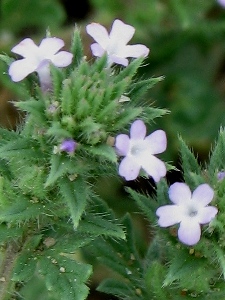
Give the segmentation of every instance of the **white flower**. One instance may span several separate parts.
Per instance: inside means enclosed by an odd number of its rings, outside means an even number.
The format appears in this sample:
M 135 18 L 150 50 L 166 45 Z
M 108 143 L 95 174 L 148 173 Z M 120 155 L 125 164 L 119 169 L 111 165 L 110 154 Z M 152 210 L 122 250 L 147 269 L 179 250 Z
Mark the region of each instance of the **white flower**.
M 64 41 L 58 38 L 53 37 L 51 38 L 44 38 L 38 47 L 31 38 L 27 38 L 23 40 L 18 44 L 12 48 L 12 52 L 20 55 L 25 58 L 13 62 L 9 68 L 9 74 L 14 82 L 18 82 L 22 80 L 27 76 L 33 72 L 37 72 L 39 76 L 41 86 L 43 90 L 51 89 L 51 83 L 50 70 L 49 65 L 51 63 L 57 67 L 66 67 L 71 63 L 73 55 L 69 52 L 63 51 L 58 52 L 64 45 Z
M 216 207 L 207 205 L 212 201 L 214 196 L 214 192 L 212 188 L 207 184 L 202 184 L 197 187 L 192 194 L 189 187 L 184 183 L 178 183 L 178 182 L 171 185 L 169 189 L 169 196 L 170 200 L 175 204 L 162 206 L 157 209 L 156 214 L 159 218 L 158 222 L 159 226 L 164 227 L 168 227 L 174 225 L 178 223 L 180 224 L 178 231 L 178 237 L 181 242 L 188 245 L 193 245 L 197 243 L 200 239 L 201 233 L 201 229 L 200 224 L 207 224 L 214 218 L 218 211 Z
M 118 154 L 121 156 L 125 156 L 122 160 L 119 167 L 119 174 L 127 180 L 132 180 L 136 179 L 139 174 L 141 167 L 148 175 L 152 176 L 157 183 L 160 179 L 160 178 L 166 175 L 166 167 L 164 163 L 156 157 L 154 155 L 165 151 L 167 144 L 166 133 L 162 130 L 158 130 L 154 132 L 146 137 L 146 126 L 142 120 L 135 120 L 131 126 L 130 133 L 130 137 L 125 134 L 119 134 L 116 138 L 115 146 Z
M 115 63 L 125 66 L 129 65 L 128 64 L 128 57 L 138 58 L 142 56 L 145 57 L 149 54 L 149 49 L 145 46 L 141 44 L 133 45 L 127 45 L 133 36 L 135 31 L 134 27 L 131 26 L 124 23 L 120 20 L 116 19 L 113 23 L 110 34 L 108 34 L 106 28 L 101 25 L 97 23 L 92 23 L 86 26 L 87 33 L 97 42 L 91 45 L 91 49 L 94 56 L 100 57 L 107 53 L 108 57 L 108 66 L 110 66 Z

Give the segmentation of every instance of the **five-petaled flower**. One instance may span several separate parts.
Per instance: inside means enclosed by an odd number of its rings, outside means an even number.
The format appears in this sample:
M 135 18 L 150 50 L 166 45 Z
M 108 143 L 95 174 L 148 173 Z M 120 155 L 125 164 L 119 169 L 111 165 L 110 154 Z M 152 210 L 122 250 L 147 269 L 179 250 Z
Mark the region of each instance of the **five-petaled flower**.
M 201 234 L 201 228 L 200 224 L 206 224 L 210 222 L 216 215 L 218 211 L 217 207 L 207 205 L 212 201 L 214 196 L 214 192 L 212 188 L 207 184 L 200 184 L 191 194 L 191 191 L 187 184 L 183 183 L 176 182 L 170 186 L 169 191 L 169 198 L 175 204 L 162 206 L 157 209 L 156 214 L 159 218 L 158 222 L 159 226 L 163 227 L 167 227 L 172 226 L 179 223 L 178 236 L 179 240 L 183 243 L 190 246 L 196 244 L 200 240 Z
M 121 156 L 125 156 L 122 160 L 119 166 L 119 174 L 127 180 L 132 180 L 136 179 L 140 172 L 141 168 L 157 182 L 166 175 L 166 167 L 164 163 L 156 157 L 154 155 L 165 151 L 167 144 L 166 133 L 162 130 L 158 130 L 147 136 L 146 135 L 146 126 L 142 120 L 135 120 L 131 126 L 130 133 L 130 137 L 125 134 L 119 134 L 116 138 L 115 145 L 117 153 Z
M 22 80 L 27 76 L 33 72 L 37 72 L 39 77 L 41 87 L 43 91 L 50 89 L 52 84 L 51 80 L 50 71 L 50 62 L 57 67 L 65 67 L 69 65 L 72 61 L 73 55 L 66 51 L 59 51 L 64 45 L 64 41 L 58 38 L 53 37 L 49 38 L 44 38 L 38 47 L 31 38 L 26 38 L 18 44 L 12 48 L 12 52 L 22 56 L 24 58 L 13 62 L 9 68 L 9 74 L 14 82 L 18 82 Z
M 73 139 L 67 139 L 65 140 L 61 143 L 59 148 L 61 152 L 62 151 L 67 152 L 67 153 L 72 154 L 73 154 L 77 146 L 76 140 L 75 142 Z
M 97 42 L 91 45 L 91 49 L 94 56 L 100 57 L 107 53 L 108 59 L 108 66 L 110 66 L 114 63 L 126 66 L 128 65 L 128 57 L 137 58 L 142 56 L 145 57 L 149 54 L 149 49 L 145 46 L 141 44 L 131 45 L 127 45 L 133 36 L 135 31 L 134 27 L 124 23 L 120 20 L 116 19 L 113 23 L 110 34 L 108 34 L 106 28 L 101 25 L 97 23 L 92 23 L 86 26 L 87 33 Z

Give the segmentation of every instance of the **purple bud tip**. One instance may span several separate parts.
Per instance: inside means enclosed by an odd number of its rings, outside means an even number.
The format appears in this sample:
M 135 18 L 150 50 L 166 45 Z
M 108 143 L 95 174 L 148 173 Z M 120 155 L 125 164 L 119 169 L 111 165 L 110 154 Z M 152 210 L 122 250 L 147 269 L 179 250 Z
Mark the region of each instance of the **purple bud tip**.
M 76 149 L 77 143 L 72 139 L 69 139 L 65 140 L 61 143 L 60 148 L 61 151 L 64 151 L 71 154 L 74 153 L 75 149 Z
M 219 172 L 218 172 L 217 176 L 218 180 L 223 180 L 225 177 L 225 171 L 221 171 Z

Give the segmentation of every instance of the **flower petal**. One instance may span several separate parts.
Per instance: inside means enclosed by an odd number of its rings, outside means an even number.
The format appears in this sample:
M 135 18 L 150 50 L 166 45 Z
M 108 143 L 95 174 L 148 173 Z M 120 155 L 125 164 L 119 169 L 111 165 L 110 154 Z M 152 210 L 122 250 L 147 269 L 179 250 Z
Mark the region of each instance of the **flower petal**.
M 87 33 L 105 50 L 109 43 L 109 36 L 107 31 L 106 28 L 98 23 L 92 23 L 88 25 L 87 24 L 86 29 Z
M 166 205 L 160 207 L 156 210 L 156 214 L 159 218 L 158 222 L 159 226 L 164 227 L 168 227 L 176 224 L 181 222 L 181 215 L 179 206 L 175 205 Z
M 130 41 L 134 34 L 135 30 L 133 26 L 126 24 L 120 20 L 118 19 L 116 19 L 113 23 L 109 37 L 112 43 L 114 44 L 125 45 Z
M 182 220 L 180 224 L 180 226 L 178 230 L 178 237 L 181 242 L 187 245 L 191 245 L 190 246 L 195 244 L 200 240 L 201 232 L 201 228 L 198 222 L 190 221 L 186 220 Z
M 193 191 L 192 198 L 195 201 L 200 205 L 203 206 L 205 206 L 211 202 L 214 196 L 214 192 L 212 188 L 207 184 L 201 184 Z
M 127 45 L 126 47 L 120 48 L 122 49 L 118 51 L 117 54 L 121 56 L 128 57 L 137 58 L 142 56 L 145 57 L 148 55 L 150 50 L 146 46 L 139 44 L 135 44 L 137 45 Z
M 66 51 L 60 51 L 60 52 L 54 55 L 51 60 L 53 64 L 57 67 L 65 67 L 71 64 L 73 57 L 74 56 L 70 53 Z
M 146 156 L 146 158 L 142 163 L 142 168 L 146 171 L 148 175 L 152 176 L 155 182 L 157 182 L 163 177 L 166 175 L 166 168 L 165 164 L 161 160 L 156 157 L 152 155 L 147 156 L 149 157 Z
M 93 43 L 91 46 L 91 50 L 93 55 L 99 57 L 103 56 L 105 52 L 105 50 L 97 43 Z
M 167 146 L 167 142 L 166 133 L 162 130 L 156 130 L 151 134 L 144 139 L 149 143 L 149 149 L 151 153 L 152 154 L 156 154 L 161 153 L 165 151 Z
M 205 224 L 209 223 L 212 219 L 214 219 L 217 213 L 218 213 L 218 209 L 216 207 L 212 206 L 207 206 L 209 207 L 204 207 L 199 210 L 198 215 L 198 220 L 200 224 Z
M 124 134 L 120 134 L 116 137 L 115 146 L 117 151 L 119 155 L 124 156 L 126 156 L 129 150 L 129 146 L 130 142 L 128 135 Z
M 108 65 L 110 66 L 114 63 L 119 64 L 125 66 L 129 65 L 128 64 L 128 59 L 121 57 L 117 57 L 119 56 L 112 54 L 114 55 L 108 55 Z
M 130 135 L 131 139 L 144 139 L 144 138 L 146 135 L 146 127 L 143 121 L 141 120 L 137 120 L 132 123 L 130 131 Z
M 21 59 L 13 62 L 10 66 L 8 71 L 11 78 L 14 82 L 18 82 L 22 80 L 31 73 L 35 71 L 36 70 L 36 66 L 31 63 L 29 59 L 25 58 L 26 59 Z
M 44 38 L 41 42 L 39 48 L 40 52 L 42 53 L 44 58 L 50 57 L 59 51 L 64 45 L 64 41 L 61 39 L 54 37 L 50 38 Z
M 24 58 L 34 56 L 38 51 L 38 46 L 34 43 L 32 39 L 28 38 L 27 38 L 23 40 L 18 44 L 11 49 L 12 52 L 20 55 L 24 57 Z
M 138 177 L 140 169 L 140 167 L 134 160 L 129 157 L 125 157 L 121 162 L 119 168 L 119 174 L 124 177 L 127 181 L 136 179 Z
M 191 191 L 189 187 L 184 183 L 177 182 L 173 184 L 172 184 L 169 189 L 169 197 L 172 202 L 179 205 L 185 203 L 191 199 Z

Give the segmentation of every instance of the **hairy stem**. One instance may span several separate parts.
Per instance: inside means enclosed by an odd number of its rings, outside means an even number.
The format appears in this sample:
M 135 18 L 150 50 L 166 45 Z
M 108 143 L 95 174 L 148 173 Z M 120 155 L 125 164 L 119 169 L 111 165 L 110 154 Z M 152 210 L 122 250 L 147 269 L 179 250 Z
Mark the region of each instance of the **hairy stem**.
M 13 267 L 19 252 L 19 249 L 18 244 L 14 243 L 16 242 L 10 242 L 2 252 L 1 264 L 0 269 L 0 300 L 8 300 L 12 297 L 14 292 L 15 284 L 16 283 L 11 280 L 11 275 Z

